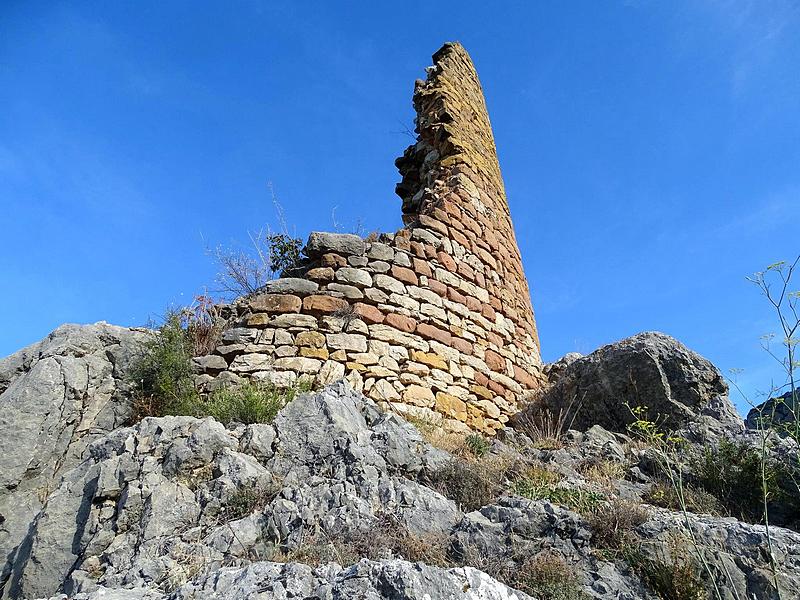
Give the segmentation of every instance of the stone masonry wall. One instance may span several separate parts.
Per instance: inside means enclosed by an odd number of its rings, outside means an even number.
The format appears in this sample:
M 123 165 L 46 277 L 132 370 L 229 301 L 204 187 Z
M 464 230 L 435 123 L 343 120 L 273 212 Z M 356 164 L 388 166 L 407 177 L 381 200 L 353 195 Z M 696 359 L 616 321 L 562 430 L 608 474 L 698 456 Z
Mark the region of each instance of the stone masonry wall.
M 404 228 L 371 241 L 352 234 L 311 233 L 304 251 L 306 258 L 295 277 L 276 278 L 255 295 L 234 303 L 235 323 L 223 336 L 223 342 L 211 355 L 196 359 L 202 384 L 210 388 L 247 377 L 287 385 L 302 377 L 324 384 L 343 378 L 387 408 L 426 419 L 451 430 L 495 433 L 519 407 L 519 401 L 525 391 L 539 388 L 542 380 L 538 338 L 528 288 L 515 238 L 481 87 L 469 56 L 460 44 L 447 44 L 436 53 L 426 81 L 417 81 L 414 98 L 418 139 L 396 163 L 403 178 L 396 191 L 403 201 Z

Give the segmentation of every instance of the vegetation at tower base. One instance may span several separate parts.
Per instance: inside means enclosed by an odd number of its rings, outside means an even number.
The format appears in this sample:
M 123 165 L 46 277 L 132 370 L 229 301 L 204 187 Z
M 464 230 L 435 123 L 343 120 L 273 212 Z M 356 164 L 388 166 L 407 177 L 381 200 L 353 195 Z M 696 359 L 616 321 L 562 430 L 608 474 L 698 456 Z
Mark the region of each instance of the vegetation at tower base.
M 169 314 L 159 331 L 98 325 L 64 325 L 42 341 L 0 361 L 0 599 L 175 600 L 192 598 L 486 600 L 678 600 L 708 598 L 772 600 L 800 597 L 800 540 L 796 486 L 799 464 L 795 423 L 763 419 L 779 411 L 763 407 L 749 429 L 733 409 L 726 382 L 714 365 L 669 336 L 651 331 L 608 345 L 585 357 L 573 354 L 543 366 L 480 86 L 469 58 L 461 46 L 449 43 L 435 55 L 427 80 L 415 86 L 418 140 L 399 161 L 405 229 L 377 236 L 313 233 L 295 271 L 223 306 L 200 299 L 192 310 Z M 761 285 L 774 276 L 790 282 L 793 266 L 778 264 L 754 279 Z M 796 368 L 791 334 L 785 337 L 787 375 Z

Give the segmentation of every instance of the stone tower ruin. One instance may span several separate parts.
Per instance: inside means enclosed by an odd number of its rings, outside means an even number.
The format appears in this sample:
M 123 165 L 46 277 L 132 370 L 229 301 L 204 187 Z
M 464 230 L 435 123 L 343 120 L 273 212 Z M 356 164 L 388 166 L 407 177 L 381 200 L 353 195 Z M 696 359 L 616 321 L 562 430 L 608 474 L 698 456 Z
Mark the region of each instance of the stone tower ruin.
M 271 281 L 259 293 L 238 300 L 233 306 L 233 322 L 213 354 L 195 359 L 205 389 L 251 378 L 286 386 L 303 377 L 322 385 L 343 378 L 387 409 L 421 418 L 452 431 L 494 433 L 516 412 L 527 392 L 540 388 L 542 379 L 538 337 L 529 292 L 515 236 L 482 89 L 470 57 L 459 43 L 447 43 L 435 54 L 426 81 L 417 80 L 414 93 L 417 139 L 396 162 L 402 178 L 395 191 L 402 198 L 403 229 L 368 240 L 352 234 L 312 233 L 304 249 L 305 260 L 294 274 Z

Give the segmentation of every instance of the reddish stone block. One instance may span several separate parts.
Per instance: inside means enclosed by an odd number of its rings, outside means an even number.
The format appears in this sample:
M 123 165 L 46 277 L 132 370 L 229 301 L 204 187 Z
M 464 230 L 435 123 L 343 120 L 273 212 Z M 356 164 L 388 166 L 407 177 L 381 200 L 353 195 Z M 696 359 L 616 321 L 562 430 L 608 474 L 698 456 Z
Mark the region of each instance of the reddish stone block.
M 451 216 L 447 212 L 441 208 L 434 208 L 433 213 L 433 217 L 445 224 L 450 224 L 451 220 Z M 448 235 L 448 231 L 443 231 L 444 235 Z
M 492 306 L 488 304 L 484 304 L 481 311 L 482 315 L 487 319 L 492 322 L 494 322 L 496 318 L 496 313 Z
M 323 267 L 328 267 L 337 268 L 346 266 L 347 262 L 346 258 L 337 254 L 329 253 L 323 255 L 320 259 L 320 265 Z
M 433 279 L 428 279 L 428 288 L 430 289 L 439 295 L 445 297 L 447 293 L 447 286 L 437 280 Z
M 463 234 L 460 230 L 455 227 L 450 227 L 450 238 L 466 248 L 470 248 L 470 243 L 468 239 Z
M 502 347 L 505 343 L 502 337 L 497 334 L 493 332 L 487 332 L 487 340 L 491 343 L 498 347 Z
M 426 338 L 435 340 L 449 346 L 452 342 L 452 334 L 427 323 L 421 323 L 417 325 L 416 330 L 419 335 Z
M 372 324 L 379 324 L 384 322 L 385 316 L 379 309 L 373 306 L 359 302 L 353 305 L 354 310 L 365 323 Z
M 437 258 L 437 251 L 435 247 L 429 244 L 425 244 L 424 247 L 425 257 L 429 259 L 433 259 Z
M 334 274 L 333 268 L 329 267 L 320 267 L 311 269 L 306 273 L 306 277 L 314 281 L 329 281 L 333 280 Z
M 394 265 L 391 268 L 391 275 L 395 278 L 405 283 L 413 285 L 418 285 L 418 280 L 417 275 L 410 269 Z
M 427 261 L 425 261 L 414 257 L 413 262 L 413 269 L 418 275 L 422 275 L 428 277 L 432 277 L 432 271 Z
M 456 272 L 457 266 L 454 259 L 449 255 L 443 251 L 437 252 L 437 258 L 440 264 L 446 269 L 451 272 Z
M 398 234 L 394 241 L 394 245 L 396 249 L 407 251 L 411 251 L 411 246 L 410 239 L 407 237 L 400 236 L 398 232 Z
M 476 371 L 475 376 L 475 380 L 476 384 L 483 386 L 485 386 L 488 384 L 489 380 L 488 376 L 482 373 Z
M 493 350 L 487 349 L 485 353 L 484 360 L 489 368 L 494 371 L 499 372 L 504 372 L 506 367 L 505 359 Z
M 536 380 L 524 369 L 520 367 L 515 365 L 514 370 L 514 378 L 519 384 L 528 389 L 533 389 L 538 387 Z
M 462 261 L 457 264 L 457 271 L 461 276 L 470 281 L 473 281 L 475 277 L 475 272 L 466 262 Z
M 463 354 L 471 355 L 473 351 L 473 347 L 472 343 L 459 337 L 453 336 L 452 339 L 452 347 L 454 348 Z
M 452 301 L 466 306 L 467 301 L 466 297 L 457 290 L 451 287 L 447 287 L 447 298 Z
M 428 215 L 423 214 L 419 215 L 419 223 L 424 227 L 438 232 L 444 235 L 448 235 L 448 229 L 446 225 L 440 221 L 437 220 Z
M 466 304 L 468 308 L 472 311 L 480 311 L 482 307 L 482 303 L 478 299 L 471 296 L 466 296 Z
M 257 312 L 280 313 L 295 313 L 299 312 L 302 305 L 301 299 L 297 296 L 284 294 L 264 294 L 254 298 L 249 304 L 251 310 Z
M 302 302 L 303 311 L 313 314 L 327 314 L 342 310 L 346 310 L 349 306 L 348 302 L 343 299 L 330 296 L 320 295 L 312 295 L 304 298 Z
M 505 394 L 506 390 L 504 386 L 497 382 L 492 380 L 490 380 L 487 387 L 496 394 L 501 396 Z
M 415 241 L 411 241 L 411 249 L 414 254 L 419 257 L 423 259 L 426 255 L 425 250 L 425 245 L 421 242 Z
M 417 327 L 417 323 L 415 319 L 396 313 L 390 313 L 385 316 L 384 323 L 385 324 L 404 332 L 410 333 L 414 332 Z

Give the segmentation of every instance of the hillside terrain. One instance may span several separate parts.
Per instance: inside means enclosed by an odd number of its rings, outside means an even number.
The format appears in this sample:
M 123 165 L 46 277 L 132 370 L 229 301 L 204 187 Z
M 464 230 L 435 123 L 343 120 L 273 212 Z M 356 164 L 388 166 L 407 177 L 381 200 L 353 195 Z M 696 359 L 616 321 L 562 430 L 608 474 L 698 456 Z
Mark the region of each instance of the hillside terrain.
M 746 510 L 734 516 L 719 498 L 704 489 L 700 463 L 685 463 L 686 495 L 693 494 L 687 511 L 670 508 L 657 448 L 631 433 L 630 421 L 612 417 L 623 409 L 614 399 L 623 386 L 637 385 L 682 432 L 688 452 L 711 459 L 720 444 L 754 444 L 756 439 L 732 408 L 721 376 L 711 364 L 663 334 L 640 334 L 585 357 L 571 356 L 551 366 L 550 400 L 555 402 L 558 388 L 580 386 L 593 408 L 558 437 L 537 436 L 524 413 L 494 439 L 445 433 L 420 421 L 413 425 L 340 382 L 293 398 L 269 423 L 240 424 L 186 416 L 147 417 L 130 425 L 134 394 L 123 373 L 135 359 L 148 332 L 102 325 L 61 327 L 44 341 L 0 361 L 0 508 L 3 598 L 543 598 L 705 598 L 716 584 L 721 598 L 776 598 L 767 544 L 771 544 L 782 598 L 800 595 L 800 549 L 796 505 L 782 499 L 775 506 L 784 527 L 771 526 L 769 542 L 763 525 L 745 522 Z M 796 445 L 783 439 L 771 452 L 797 453 Z M 593 424 L 595 410 L 609 418 Z M 746 488 L 758 482 L 728 482 Z

